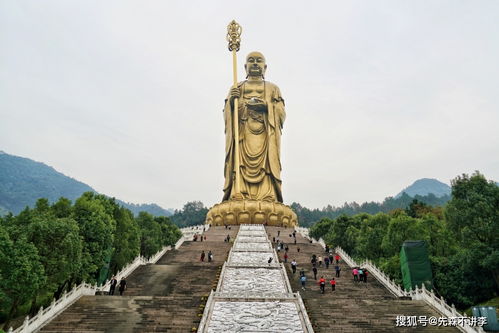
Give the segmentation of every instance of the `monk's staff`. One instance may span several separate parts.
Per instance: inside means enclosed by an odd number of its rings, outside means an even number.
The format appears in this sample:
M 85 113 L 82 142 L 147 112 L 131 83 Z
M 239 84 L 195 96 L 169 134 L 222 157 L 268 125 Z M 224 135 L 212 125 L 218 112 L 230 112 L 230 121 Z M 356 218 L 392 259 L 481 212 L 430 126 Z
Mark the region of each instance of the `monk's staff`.
M 234 87 L 237 88 L 238 86 L 237 75 L 237 60 L 236 53 L 240 48 L 240 38 L 242 31 L 241 27 L 234 19 L 228 26 L 227 41 L 229 42 L 228 49 L 232 52 L 233 58 L 233 75 Z M 238 109 L 238 98 L 234 98 L 233 105 L 234 103 L 233 122 L 234 144 L 234 153 L 235 175 L 235 195 L 240 195 L 240 177 L 239 144 L 239 132 Z

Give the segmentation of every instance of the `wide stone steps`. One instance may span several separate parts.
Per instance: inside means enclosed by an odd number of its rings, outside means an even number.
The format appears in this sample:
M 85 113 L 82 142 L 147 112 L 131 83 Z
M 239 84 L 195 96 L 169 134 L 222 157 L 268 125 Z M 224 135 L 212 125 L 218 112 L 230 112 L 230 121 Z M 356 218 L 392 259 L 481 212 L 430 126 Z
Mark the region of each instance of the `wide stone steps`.
M 207 297 L 218 281 L 222 265 L 232 245 L 223 241 L 229 233 L 233 238 L 238 231 L 238 227 L 233 227 L 229 230 L 222 227 L 212 228 L 205 233 L 207 241 L 199 242 L 187 241 L 177 250 L 168 251 L 156 264 L 143 265 L 136 269 L 127 279 L 127 289 L 122 297 L 116 289 L 115 296 L 86 296 L 81 298 L 43 328 L 40 332 L 61 333 L 69 332 L 84 333 L 102 333 L 189 332 L 198 327 Z M 199 261 L 200 255 L 203 250 L 207 253 L 210 249 L 214 254 L 214 262 L 209 263 L 206 258 L 204 262 Z
M 277 237 L 277 231 L 281 230 L 279 238 L 289 246 L 287 270 L 293 291 L 299 291 L 302 297 L 315 332 L 341 332 L 345 333 L 364 332 L 404 332 L 408 331 L 441 332 L 458 332 L 457 328 L 450 327 L 420 326 L 412 328 L 396 327 L 395 322 L 397 316 L 431 316 L 440 317 L 440 315 L 428 305 L 422 301 L 402 300 L 393 295 L 371 275 L 368 275 L 368 282 L 354 282 L 350 268 L 340 259 L 341 274 L 337 281 L 336 290 L 332 293 L 329 280 L 335 276 L 334 263 L 327 270 L 324 264 L 318 268 L 317 280 L 323 275 L 327 281 L 325 294 L 321 294 L 319 286 L 313 276 L 311 261 L 312 255 L 325 257 L 324 249 L 319 244 L 312 244 L 306 239 L 297 233 L 297 244 L 294 244 L 294 239 L 288 236 L 293 230 L 274 227 L 267 227 L 267 232 L 271 234 L 270 239 Z M 304 270 L 307 277 L 306 290 L 302 291 L 299 279 L 300 268 Z M 297 272 L 293 275 L 289 263 L 294 259 L 298 262 Z M 279 256 L 283 262 L 284 251 L 280 251 Z

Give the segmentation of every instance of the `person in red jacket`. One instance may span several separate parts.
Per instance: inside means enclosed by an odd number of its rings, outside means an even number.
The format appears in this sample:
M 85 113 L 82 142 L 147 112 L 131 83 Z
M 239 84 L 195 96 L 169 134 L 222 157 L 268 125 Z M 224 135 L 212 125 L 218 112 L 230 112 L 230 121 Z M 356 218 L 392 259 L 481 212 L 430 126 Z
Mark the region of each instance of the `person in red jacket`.
M 335 278 L 332 278 L 332 280 L 330 280 L 331 288 L 332 286 L 332 291 L 335 291 L 335 287 L 336 283 Z
M 322 294 L 326 293 L 325 292 L 325 285 L 326 281 L 322 275 L 319 281 L 320 289 Z

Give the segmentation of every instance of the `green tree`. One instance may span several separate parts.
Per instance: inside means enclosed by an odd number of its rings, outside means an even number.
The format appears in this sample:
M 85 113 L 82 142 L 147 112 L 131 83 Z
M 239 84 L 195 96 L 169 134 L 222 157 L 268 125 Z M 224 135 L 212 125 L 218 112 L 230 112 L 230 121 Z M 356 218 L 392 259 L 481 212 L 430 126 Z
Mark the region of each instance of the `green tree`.
M 100 269 L 106 265 L 112 254 L 113 242 L 113 235 L 116 229 L 115 221 L 112 216 L 112 208 L 108 203 L 105 197 L 96 195 L 92 192 L 86 192 L 81 197 L 76 200 L 73 210 L 73 215 L 78 224 L 81 235 L 83 239 L 82 263 L 80 273 L 75 277 L 76 282 L 85 281 L 91 283 L 96 283 L 99 276 Z
M 173 216 L 171 217 L 174 224 L 181 227 L 189 226 L 193 225 L 204 224 L 208 210 L 201 201 L 194 201 L 186 203 L 181 211 L 176 210 Z
M 140 212 L 136 219 L 141 231 L 141 239 L 140 252 L 142 256 L 148 258 L 158 252 L 162 247 L 162 243 L 161 226 L 157 223 L 152 215 L 146 212 Z
M 117 205 L 114 208 L 113 216 L 116 222 L 116 231 L 114 237 L 114 250 L 111 261 L 111 270 L 115 273 L 118 271 L 128 263 L 132 261 L 140 252 L 140 228 L 131 211 Z
M 60 218 L 70 217 L 72 213 L 72 201 L 66 198 L 62 197 L 59 200 L 50 207 L 51 212 L 55 217 Z
M 11 319 L 16 314 L 18 307 L 34 297 L 40 288 L 45 282 L 46 277 L 35 246 L 27 241 L 25 237 L 21 237 L 15 240 L 10 238 L 6 228 L 0 224 L 0 301 L 1 311 L 7 313 L 7 317 L 4 323 L 4 328 L 8 327 Z
M 424 239 L 425 233 L 418 220 L 407 216 L 404 211 L 399 211 L 390 221 L 385 235 L 382 242 L 382 249 L 385 254 L 390 257 L 399 253 L 401 247 L 404 241 L 409 240 L 419 240 Z
M 40 257 L 40 261 L 47 276 L 46 283 L 40 288 L 47 292 L 54 293 L 54 297 L 58 297 L 72 276 L 75 276 L 81 268 L 81 261 L 83 244 L 76 221 L 70 218 L 58 218 L 50 216 L 43 216 L 35 217 L 27 229 L 27 239 L 35 246 Z
M 360 226 L 359 237 L 358 235 L 356 251 L 357 255 L 362 258 L 368 258 L 376 262 L 385 255 L 382 249 L 382 242 L 390 221 L 390 217 L 384 213 L 379 213 L 369 218 L 364 219 Z
M 162 246 L 171 246 L 175 244 L 180 238 L 182 234 L 179 228 L 173 224 L 171 220 L 167 217 L 162 216 L 153 218 L 157 224 L 158 223 L 161 229 L 162 239 Z
M 459 241 L 461 246 L 472 251 L 479 254 L 477 259 L 480 267 L 489 272 L 489 274 L 494 280 L 496 284 L 496 292 L 499 292 L 499 188 L 493 181 L 488 181 L 483 175 L 476 171 L 473 175 L 469 176 L 465 174 L 457 177 L 451 182 L 452 186 L 452 198 L 447 205 L 445 215 L 452 231 Z

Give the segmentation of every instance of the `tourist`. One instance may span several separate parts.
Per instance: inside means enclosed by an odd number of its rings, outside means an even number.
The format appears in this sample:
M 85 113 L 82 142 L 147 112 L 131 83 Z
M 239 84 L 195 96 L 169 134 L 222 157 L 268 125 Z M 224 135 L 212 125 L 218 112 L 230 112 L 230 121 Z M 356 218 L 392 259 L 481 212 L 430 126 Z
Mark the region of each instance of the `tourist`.
M 319 256 L 318 259 L 319 267 L 322 267 L 322 256 Z
M 364 278 L 364 273 L 362 268 L 359 268 L 358 272 L 359 276 L 359 281 L 362 282 Z
M 353 268 L 352 272 L 353 278 L 354 276 L 354 281 L 357 282 L 358 280 L 358 270 L 357 268 Z
M 280 234 L 280 230 L 278 230 L 277 235 L 279 238 Z
M 368 283 L 367 282 L 368 271 L 364 269 L 364 283 Z
M 332 252 L 330 252 L 329 255 L 329 259 L 331 264 L 335 263 L 334 262 L 334 258 Z
M 300 277 L 305 275 L 304 269 L 302 268 L 299 273 L 300 275 Z
M 321 277 L 319 281 L 320 289 L 322 294 L 324 294 L 325 290 L 325 286 L 326 280 L 325 281 L 324 276 L 321 276 Z
M 285 246 L 285 251 L 288 252 L 289 250 L 289 248 L 286 244 Z
M 286 253 L 285 251 L 284 258 L 284 263 L 287 263 L 288 255 L 287 251 Z
M 337 254 L 336 253 L 335 259 L 337 264 L 339 264 L 340 258 L 341 257 Z
M 329 266 L 329 257 L 326 256 L 324 259 L 324 262 L 325 264 L 327 270 Z
M 123 276 L 119 283 L 119 290 L 120 296 L 123 295 L 123 294 L 126 289 L 126 278 Z
M 270 265 L 273 259 L 272 257 L 269 257 L 268 262 L 269 266 Z
M 340 273 L 341 269 L 339 265 L 336 265 L 335 267 L 336 277 L 340 277 Z
M 305 286 L 306 282 L 307 279 L 305 275 L 301 275 L 300 279 L 302 288 L 302 290 L 305 290 Z
M 200 261 L 203 262 L 204 262 L 205 256 L 205 251 L 203 250 L 200 257 Z
M 294 258 L 293 261 L 291 263 L 292 273 L 295 274 L 296 272 L 297 263 Z
M 317 280 L 317 271 L 318 273 L 317 267 L 314 266 L 313 268 L 314 280 Z
M 311 260 L 312 265 L 315 266 L 315 265 L 317 261 L 316 255 L 314 254 L 313 253 Z
M 335 287 L 336 283 L 335 278 L 332 278 L 332 280 L 330 280 L 331 288 L 332 286 L 332 291 L 335 291 Z
M 112 278 L 110 282 L 110 286 L 109 295 L 114 295 L 115 289 L 118 282 L 115 276 L 112 276 Z
M 327 244 L 325 247 L 325 253 L 329 253 L 329 247 Z
M 300 247 L 297 247 L 297 252 L 300 252 Z M 296 241 L 295 242 L 296 244 Z
M 212 250 L 209 250 L 208 255 L 208 262 L 212 262 L 213 256 L 212 252 L 210 251 Z

